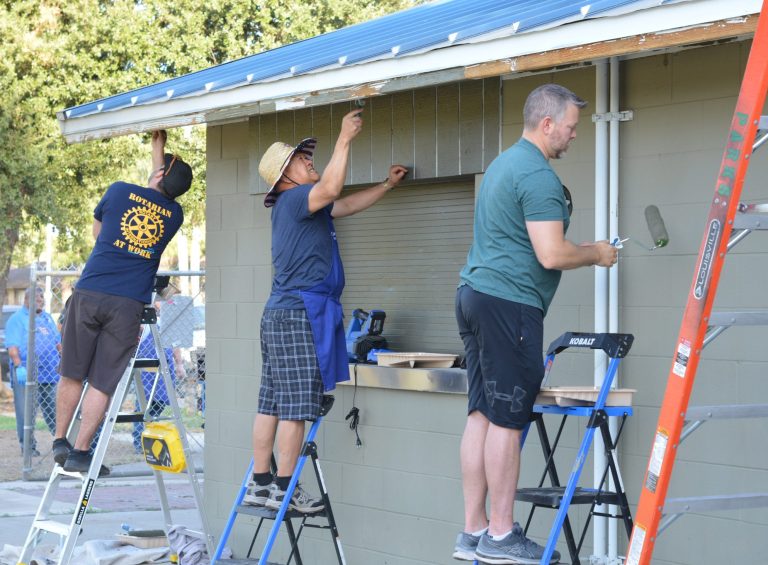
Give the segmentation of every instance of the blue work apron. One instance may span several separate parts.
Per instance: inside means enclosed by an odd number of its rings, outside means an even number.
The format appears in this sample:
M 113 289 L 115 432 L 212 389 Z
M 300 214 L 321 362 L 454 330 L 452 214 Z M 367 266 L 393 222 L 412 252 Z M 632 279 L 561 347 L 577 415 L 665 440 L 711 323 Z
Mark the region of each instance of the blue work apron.
M 304 304 L 311 327 L 319 366 L 325 390 L 330 391 L 335 389 L 336 383 L 349 380 L 349 372 L 343 321 L 343 311 L 340 300 L 345 283 L 344 272 L 332 218 L 328 212 L 327 220 L 332 243 L 331 268 L 323 281 L 307 289 L 299 291 Z

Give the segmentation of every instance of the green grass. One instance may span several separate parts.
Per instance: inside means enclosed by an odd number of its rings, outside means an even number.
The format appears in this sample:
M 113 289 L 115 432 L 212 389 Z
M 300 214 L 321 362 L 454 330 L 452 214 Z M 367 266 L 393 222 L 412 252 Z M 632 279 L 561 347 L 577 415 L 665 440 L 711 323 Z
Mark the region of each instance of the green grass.
M 16 418 L 13 416 L 0 415 L 0 431 L 16 430 Z M 38 421 L 35 427 L 36 430 L 42 430 L 47 429 L 44 422 Z

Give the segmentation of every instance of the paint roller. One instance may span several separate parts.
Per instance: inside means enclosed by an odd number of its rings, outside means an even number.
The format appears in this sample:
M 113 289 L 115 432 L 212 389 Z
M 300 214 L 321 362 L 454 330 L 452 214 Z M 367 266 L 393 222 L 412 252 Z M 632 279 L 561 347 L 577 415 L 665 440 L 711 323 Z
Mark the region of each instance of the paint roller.
M 645 215 L 647 226 L 653 242 L 653 247 L 649 247 L 634 239 L 632 241 L 644 249 L 650 251 L 665 247 L 669 242 L 669 236 L 660 212 L 657 206 L 650 205 L 645 208 Z M 623 243 L 632 238 L 615 238 L 611 244 L 618 249 L 623 248 Z

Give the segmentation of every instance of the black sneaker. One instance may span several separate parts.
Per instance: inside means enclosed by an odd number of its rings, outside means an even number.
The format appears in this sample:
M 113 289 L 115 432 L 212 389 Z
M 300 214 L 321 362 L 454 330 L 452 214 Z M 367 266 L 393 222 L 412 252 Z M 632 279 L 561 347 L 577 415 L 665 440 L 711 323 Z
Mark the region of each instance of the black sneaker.
M 89 451 L 83 451 L 72 449 L 63 465 L 63 470 L 70 472 L 88 473 L 91 466 L 92 457 Z M 101 465 L 98 477 L 101 478 L 108 476 L 112 471 L 104 465 Z
M 89 451 L 84 451 L 71 449 L 63 465 L 63 470 L 70 472 L 76 472 L 87 473 L 90 468 L 92 459 Z
M 297 483 L 292 497 L 291 498 L 288 509 L 297 511 L 306 514 L 312 514 L 324 510 L 324 504 L 321 499 L 314 499 Z M 266 507 L 277 510 L 281 507 L 286 493 L 278 488 L 271 492 L 269 497 L 265 504 Z
M 63 466 L 69 454 L 72 449 L 71 445 L 66 438 L 58 438 L 54 439 L 52 447 L 53 458 L 56 463 Z

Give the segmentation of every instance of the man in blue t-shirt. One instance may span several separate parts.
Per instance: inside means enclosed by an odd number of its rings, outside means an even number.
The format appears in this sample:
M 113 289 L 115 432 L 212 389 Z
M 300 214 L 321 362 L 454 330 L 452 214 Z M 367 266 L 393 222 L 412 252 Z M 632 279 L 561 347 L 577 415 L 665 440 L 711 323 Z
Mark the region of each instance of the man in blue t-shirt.
M 177 156 L 164 153 L 166 135 L 164 131 L 156 131 L 151 135 L 152 170 L 147 187 L 121 182 L 112 183 L 94 210 L 93 232 L 96 242 L 72 296 L 62 334 L 61 378 L 57 396 L 57 428 L 53 448 L 54 458 L 66 471 L 87 472 L 91 465 L 90 443 L 103 418 L 109 402 L 138 344 L 143 306 L 150 302 L 154 278 L 158 269 L 162 253 L 183 222 L 183 212 L 176 200 L 190 188 L 192 180 L 192 168 Z M 81 425 L 73 447 L 65 436 L 81 395 L 85 378 L 90 385 L 83 401 Z
M 465 348 L 468 383 L 468 414 L 460 452 L 465 508 L 465 528 L 458 536 L 453 555 L 457 559 L 498 563 L 539 563 L 544 548 L 525 537 L 512 515 L 519 471 L 521 432 L 528 422 L 543 376 L 543 320 L 558 285 L 562 270 L 594 265 L 609 267 L 616 263 L 616 249 L 606 241 L 575 245 L 564 237 L 570 220 L 569 195 L 548 162 L 561 157 L 575 138 L 579 112 L 587 103 L 564 87 L 548 83 L 531 92 L 524 106 L 524 130 L 520 140 L 492 161 L 480 185 L 475 211 L 473 242 L 461 275 L 456 300 L 456 317 Z M 555 551 L 550 562 L 558 562 L 559 554 Z M 490 515 L 486 511 L 486 499 L 490 497 Z
M 257 415 L 253 425 L 254 472 L 243 503 L 274 508 L 280 507 L 297 462 L 304 436 L 304 421 L 318 419 L 324 390 L 332 390 L 337 382 L 349 379 L 340 296 L 344 286 L 344 275 L 332 219 L 353 215 L 370 207 L 401 182 L 407 172 L 406 167 L 391 165 L 387 178 L 380 184 L 341 197 L 351 143 L 361 130 L 363 123 L 358 109 L 344 116 L 333 153 L 322 177 L 314 168 L 313 155 L 316 139 L 305 139 L 297 147 L 277 141 L 267 149 L 259 164 L 259 172 L 270 189 L 265 199 L 265 206 L 272 207 L 272 255 L 274 274 L 272 289 L 261 322 L 262 374 Z M 325 506 L 297 485 L 289 508 L 305 513 L 316 513 Z M 279 457 L 276 477 L 271 474 L 270 464 L 276 434 Z
M 6 326 L 6 340 L 11 368 L 11 385 L 13 389 L 18 438 L 23 447 L 24 412 L 25 408 L 25 386 L 27 381 L 29 328 L 31 311 L 34 310 L 35 350 L 32 357 L 37 379 L 37 404 L 41 409 L 47 426 L 54 435 L 56 423 L 55 392 L 59 376 L 57 371 L 60 358 L 61 340 L 59 331 L 51 315 L 43 310 L 44 302 L 43 290 L 38 287 L 29 287 L 25 293 L 24 305 L 8 319 Z M 37 454 L 34 435 L 31 440 L 33 454 Z

